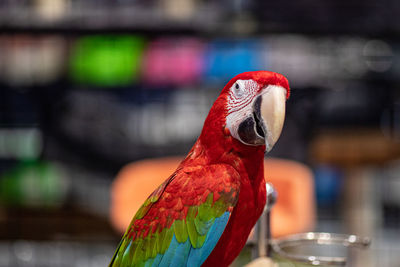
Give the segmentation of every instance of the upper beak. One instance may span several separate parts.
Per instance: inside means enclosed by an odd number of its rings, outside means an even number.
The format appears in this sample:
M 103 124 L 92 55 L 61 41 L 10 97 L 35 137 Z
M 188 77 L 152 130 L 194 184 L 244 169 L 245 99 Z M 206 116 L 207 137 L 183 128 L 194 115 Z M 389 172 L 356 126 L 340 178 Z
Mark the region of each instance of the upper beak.
M 286 90 L 282 87 L 274 85 L 271 85 L 262 90 L 261 94 L 256 101 L 254 108 L 255 108 L 256 120 L 262 121 L 260 126 L 264 134 L 265 143 L 266 147 L 266 152 L 269 152 L 277 141 L 281 133 L 283 126 L 285 116 L 286 96 Z

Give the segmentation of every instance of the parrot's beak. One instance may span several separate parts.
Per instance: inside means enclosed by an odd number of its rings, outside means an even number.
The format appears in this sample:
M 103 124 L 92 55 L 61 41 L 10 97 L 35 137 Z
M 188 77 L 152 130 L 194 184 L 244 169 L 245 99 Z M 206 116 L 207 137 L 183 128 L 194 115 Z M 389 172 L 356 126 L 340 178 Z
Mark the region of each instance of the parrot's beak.
M 286 96 L 286 89 L 279 86 L 271 85 L 264 89 L 261 94 L 256 101 L 255 105 L 255 109 L 258 109 L 257 105 L 260 105 L 259 110 L 255 110 L 256 117 L 256 121 L 262 121 L 259 126 L 262 128 L 264 135 L 266 148 L 266 152 L 269 152 L 275 144 L 279 138 L 282 130 L 285 116 Z M 261 100 L 260 104 L 256 103 Z
M 270 85 L 261 90 L 259 94 L 255 99 L 251 107 L 245 112 L 244 119 L 240 123 L 237 129 L 237 132 L 240 140 L 244 143 L 250 145 L 266 145 L 266 152 L 269 152 L 277 141 L 281 133 L 285 117 L 286 91 L 282 86 Z

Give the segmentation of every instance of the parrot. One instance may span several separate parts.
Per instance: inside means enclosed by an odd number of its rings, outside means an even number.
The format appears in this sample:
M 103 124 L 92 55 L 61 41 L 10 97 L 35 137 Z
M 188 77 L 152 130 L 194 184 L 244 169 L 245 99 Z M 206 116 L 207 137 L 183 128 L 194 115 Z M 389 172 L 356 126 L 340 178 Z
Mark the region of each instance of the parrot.
M 200 135 L 187 155 L 172 174 L 157 188 L 153 191 L 136 213 L 122 238 L 108 267 L 153 266 L 229 266 L 242 250 L 253 227 L 262 213 L 266 202 L 266 186 L 264 178 L 264 155 L 270 151 L 280 136 L 284 123 L 286 104 L 290 91 L 288 80 L 281 74 L 269 71 L 262 70 L 241 73 L 232 78 L 224 87 L 212 106 L 205 120 Z

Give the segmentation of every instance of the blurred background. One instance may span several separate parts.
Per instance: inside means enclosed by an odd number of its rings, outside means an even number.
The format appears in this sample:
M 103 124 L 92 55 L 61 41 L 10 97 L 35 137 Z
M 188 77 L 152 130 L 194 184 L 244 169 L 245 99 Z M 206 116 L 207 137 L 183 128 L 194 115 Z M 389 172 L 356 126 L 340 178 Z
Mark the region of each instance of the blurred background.
M 226 82 L 239 72 L 263 69 L 282 73 L 289 79 L 293 94 L 287 104 L 287 117 L 282 136 L 270 156 L 302 163 L 312 170 L 317 221 L 313 230 L 357 234 L 371 237 L 373 242 L 362 262 L 351 266 L 400 266 L 400 19 L 400 2 L 396 0 L 299 1 L 219 0 L 1 0 L 0 5 L 0 266 L 107 266 L 122 234 L 110 221 L 112 183 L 122 166 L 140 159 L 185 155 L 199 134 L 208 110 Z

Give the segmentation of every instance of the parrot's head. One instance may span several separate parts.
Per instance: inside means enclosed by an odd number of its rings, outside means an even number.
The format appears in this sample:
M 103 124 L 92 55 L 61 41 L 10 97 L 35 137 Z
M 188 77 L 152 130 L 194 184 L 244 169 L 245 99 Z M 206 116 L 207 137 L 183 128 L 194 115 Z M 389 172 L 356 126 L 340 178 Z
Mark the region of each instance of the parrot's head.
M 283 75 L 277 73 L 266 71 L 254 71 L 240 74 L 231 79 L 222 91 L 220 97 L 225 103 L 225 126 L 229 131 L 231 136 L 242 143 L 249 146 L 256 146 L 265 145 L 265 151 L 269 152 L 277 141 L 281 133 L 285 116 L 285 104 L 290 92 L 288 81 Z

